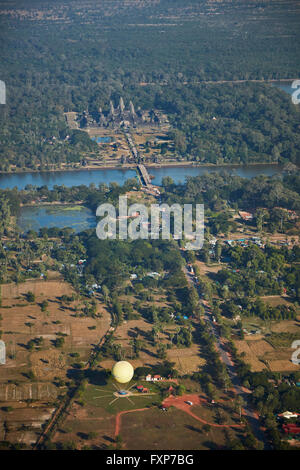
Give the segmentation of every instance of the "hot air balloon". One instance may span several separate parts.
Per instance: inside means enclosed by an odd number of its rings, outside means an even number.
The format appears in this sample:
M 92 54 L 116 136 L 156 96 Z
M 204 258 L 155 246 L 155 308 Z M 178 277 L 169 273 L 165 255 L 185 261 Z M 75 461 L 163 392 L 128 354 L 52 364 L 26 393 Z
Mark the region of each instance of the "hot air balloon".
M 113 366 L 112 371 L 112 375 L 117 382 L 121 384 L 124 384 L 129 382 L 132 378 L 134 373 L 134 369 L 132 365 L 129 362 L 125 361 L 119 361 Z

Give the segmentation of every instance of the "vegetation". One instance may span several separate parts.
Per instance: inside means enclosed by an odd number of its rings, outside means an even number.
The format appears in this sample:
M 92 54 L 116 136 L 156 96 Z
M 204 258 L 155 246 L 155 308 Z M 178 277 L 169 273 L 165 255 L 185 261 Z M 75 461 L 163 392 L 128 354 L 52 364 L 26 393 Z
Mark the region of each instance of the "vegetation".
M 92 115 L 98 112 L 99 106 L 108 111 L 110 98 L 117 103 L 121 93 L 126 102 L 133 98 L 135 105 L 145 109 L 160 108 L 168 113 L 174 126 L 172 134 L 178 158 L 186 157 L 201 162 L 226 162 L 245 163 L 255 161 L 296 161 L 299 153 L 299 138 L 296 133 L 299 118 L 289 99 L 280 92 L 262 85 L 217 85 L 193 86 L 204 81 L 257 80 L 299 77 L 298 52 L 294 40 L 298 33 L 299 11 L 295 2 L 266 2 L 259 7 L 242 0 L 232 3 L 223 1 L 214 4 L 213 10 L 210 2 L 160 0 L 159 2 L 133 2 L 129 5 L 122 0 L 110 3 L 97 4 L 96 10 L 87 3 L 41 2 L 11 2 L 1 7 L 2 40 L 1 57 L 1 79 L 7 83 L 7 104 L 0 109 L 1 148 L 1 170 L 50 169 L 82 163 L 86 155 L 97 155 L 97 146 L 84 131 L 68 128 L 63 112 L 88 110 Z

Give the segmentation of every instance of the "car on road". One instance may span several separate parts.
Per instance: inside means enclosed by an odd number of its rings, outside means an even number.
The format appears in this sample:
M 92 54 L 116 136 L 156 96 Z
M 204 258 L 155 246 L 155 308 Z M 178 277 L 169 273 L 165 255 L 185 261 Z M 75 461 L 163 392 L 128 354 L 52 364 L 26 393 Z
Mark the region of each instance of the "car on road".
M 191 406 L 193 405 L 193 402 L 191 401 L 186 401 L 186 405 L 187 404 Z

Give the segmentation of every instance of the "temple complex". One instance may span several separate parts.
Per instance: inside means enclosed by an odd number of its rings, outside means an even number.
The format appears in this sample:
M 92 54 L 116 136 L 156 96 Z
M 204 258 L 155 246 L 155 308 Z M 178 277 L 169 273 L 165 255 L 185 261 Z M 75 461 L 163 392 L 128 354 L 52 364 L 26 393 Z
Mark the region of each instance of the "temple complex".
M 160 112 L 152 109 L 149 111 L 144 111 L 139 106 L 136 110 L 131 100 L 126 108 L 123 98 L 120 97 L 118 106 L 116 108 L 111 100 L 109 106 L 109 111 L 104 112 L 100 106 L 98 112 L 91 115 L 86 111 L 77 117 L 77 121 L 79 121 L 81 128 L 93 128 L 97 127 L 110 129 L 135 127 L 139 127 L 147 125 L 155 125 L 160 126 L 162 123 Z

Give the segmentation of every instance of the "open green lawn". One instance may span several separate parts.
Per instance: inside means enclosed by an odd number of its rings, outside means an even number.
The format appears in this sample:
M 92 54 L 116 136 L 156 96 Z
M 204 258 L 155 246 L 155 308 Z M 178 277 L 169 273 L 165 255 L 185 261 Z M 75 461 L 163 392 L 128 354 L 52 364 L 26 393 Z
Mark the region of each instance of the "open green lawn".
M 138 381 L 138 385 L 142 385 L 148 388 L 150 392 L 156 394 L 146 396 L 139 392 L 133 387 L 129 390 L 136 395 L 129 397 L 130 401 L 126 398 L 119 398 L 111 404 L 111 402 L 116 398 L 113 393 L 117 391 L 114 385 L 113 379 L 109 379 L 105 385 L 95 385 L 89 384 L 83 394 L 82 398 L 88 405 L 102 408 L 110 413 L 115 414 L 121 411 L 137 409 L 152 406 L 161 402 L 161 397 L 159 391 L 159 387 L 155 384 L 149 384 L 146 382 Z M 137 382 L 132 381 L 123 388 L 128 389 Z

